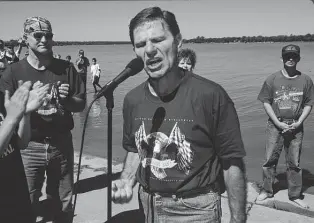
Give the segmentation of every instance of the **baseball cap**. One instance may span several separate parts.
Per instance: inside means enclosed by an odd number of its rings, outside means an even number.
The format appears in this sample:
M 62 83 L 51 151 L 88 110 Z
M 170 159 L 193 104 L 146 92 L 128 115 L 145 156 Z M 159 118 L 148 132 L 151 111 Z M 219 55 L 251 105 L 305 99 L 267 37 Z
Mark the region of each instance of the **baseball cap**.
M 300 55 L 300 47 L 296 45 L 292 44 L 291 44 L 284 46 L 282 49 L 282 56 L 286 55 L 287 54 L 291 53 L 295 54 Z
M 24 33 L 31 33 L 37 31 L 51 32 L 52 34 L 52 29 L 51 24 L 48 20 L 42 17 L 38 16 L 34 16 L 34 17 L 27 18 L 25 22 L 24 23 Z

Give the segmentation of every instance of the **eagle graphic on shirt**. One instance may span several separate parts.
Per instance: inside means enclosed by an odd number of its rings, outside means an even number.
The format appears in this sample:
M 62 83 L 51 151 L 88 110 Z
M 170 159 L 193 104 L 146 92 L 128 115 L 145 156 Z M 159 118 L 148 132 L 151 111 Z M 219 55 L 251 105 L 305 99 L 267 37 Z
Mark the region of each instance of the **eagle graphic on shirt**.
M 167 177 L 165 169 L 170 168 L 176 168 L 184 173 L 188 175 L 190 170 L 191 170 L 194 152 L 192 150 L 189 142 L 185 140 L 185 135 L 181 131 L 177 124 L 175 124 L 169 136 L 161 132 L 154 132 L 146 135 L 144 123 L 143 121 L 139 129 L 135 133 L 135 141 L 141 161 L 141 164 L 143 168 L 149 167 L 154 176 L 159 179 L 163 179 Z
M 64 114 L 64 110 L 62 105 L 60 104 L 58 94 L 58 87 L 59 83 L 53 83 L 49 93 L 47 95 L 42 106 L 37 110 L 37 112 L 44 120 L 48 121 L 52 121 L 53 114 L 54 115 L 62 115 Z
M 293 111 L 294 113 L 297 109 L 298 105 L 300 102 L 304 92 L 296 88 L 289 86 L 281 86 L 280 89 L 275 92 L 274 102 L 277 104 L 279 109 L 289 109 Z

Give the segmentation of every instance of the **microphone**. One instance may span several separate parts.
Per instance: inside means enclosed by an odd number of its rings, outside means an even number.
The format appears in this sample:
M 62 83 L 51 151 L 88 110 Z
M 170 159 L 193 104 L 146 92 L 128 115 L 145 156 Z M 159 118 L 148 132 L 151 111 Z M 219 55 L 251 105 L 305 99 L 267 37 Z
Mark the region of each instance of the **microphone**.
M 96 99 L 98 99 L 103 96 L 109 91 L 113 91 L 118 85 L 131 76 L 133 76 L 143 70 L 144 66 L 144 65 L 143 61 L 139 58 L 135 58 L 129 62 L 124 70 L 117 76 L 112 80 L 107 83 L 99 92 L 96 97 Z

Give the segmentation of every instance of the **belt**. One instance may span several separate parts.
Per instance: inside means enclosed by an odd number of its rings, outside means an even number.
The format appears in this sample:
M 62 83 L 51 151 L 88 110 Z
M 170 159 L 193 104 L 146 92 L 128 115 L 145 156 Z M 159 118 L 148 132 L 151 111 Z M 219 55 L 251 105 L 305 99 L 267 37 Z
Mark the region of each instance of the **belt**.
M 182 198 L 188 198 L 195 197 L 201 194 L 205 194 L 211 192 L 219 193 L 218 192 L 219 190 L 214 186 L 211 184 L 204 187 L 196 188 L 191 190 L 179 192 L 170 193 L 166 192 L 152 192 L 148 190 L 149 189 L 143 187 L 143 189 L 145 192 L 150 194 L 154 196 L 158 195 L 162 197 Z
M 289 119 L 279 118 L 277 119 L 281 122 L 283 122 L 287 124 L 291 124 L 297 121 L 298 120 L 293 119 Z
M 37 137 L 31 138 L 31 142 L 32 141 L 40 143 L 46 143 L 51 141 L 52 139 L 52 137 L 50 136 L 40 136 L 42 137 Z

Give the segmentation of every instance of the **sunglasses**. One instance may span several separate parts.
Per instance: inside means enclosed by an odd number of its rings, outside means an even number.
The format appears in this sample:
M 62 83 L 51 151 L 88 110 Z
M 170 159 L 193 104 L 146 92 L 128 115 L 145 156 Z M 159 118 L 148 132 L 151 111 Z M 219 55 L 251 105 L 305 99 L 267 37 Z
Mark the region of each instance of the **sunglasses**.
M 44 35 L 47 40 L 52 40 L 53 36 L 53 33 L 49 32 L 34 32 L 30 34 L 37 40 L 41 40 Z
M 282 59 L 286 61 L 291 59 L 296 60 L 300 59 L 300 56 L 296 54 L 288 54 L 286 55 L 285 55 L 281 58 L 284 58 Z

